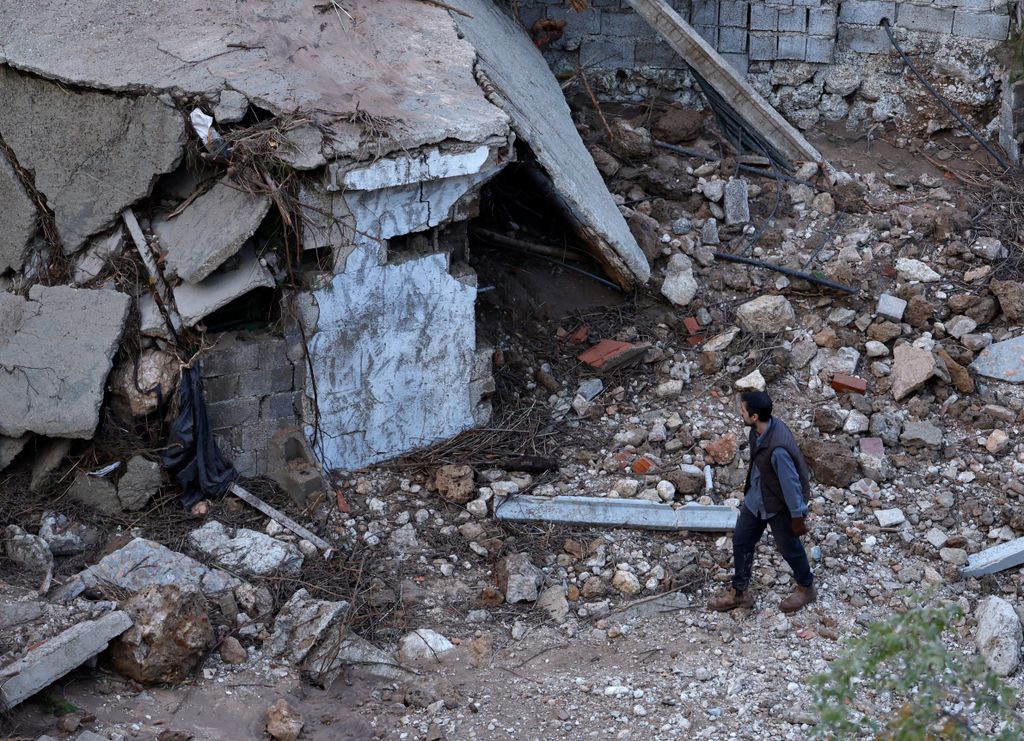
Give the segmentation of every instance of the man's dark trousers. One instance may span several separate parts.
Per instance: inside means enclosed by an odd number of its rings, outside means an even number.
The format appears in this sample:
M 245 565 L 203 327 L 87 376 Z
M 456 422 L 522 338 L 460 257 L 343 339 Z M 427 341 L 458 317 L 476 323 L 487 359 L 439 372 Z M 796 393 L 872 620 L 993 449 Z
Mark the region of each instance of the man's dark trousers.
M 792 533 L 792 521 L 788 511 L 783 511 L 771 516 L 769 520 L 763 520 L 752 513 L 744 506 L 740 506 L 740 510 L 733 536 L 733 545 L 735 572 L 732 584 L 737 591 L 745 591 L 749 586 L 752 573 L 755 549 L 767 527 L 771 527 L 777 549 L 792 568 L 796 582 L 801 586 L 808 587 L 813 585 L 813 576 L 805 550 L 799 538 Z

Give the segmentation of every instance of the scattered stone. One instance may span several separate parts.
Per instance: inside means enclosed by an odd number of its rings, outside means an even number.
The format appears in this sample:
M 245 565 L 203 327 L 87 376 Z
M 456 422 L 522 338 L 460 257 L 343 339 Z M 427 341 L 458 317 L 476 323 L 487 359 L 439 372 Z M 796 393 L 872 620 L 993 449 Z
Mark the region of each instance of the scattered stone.
M 96 428 L 105 385 L 128 313 L 130 298 L 124 294 L 108 290 L 87 290 L 62 286 L 48 287 L 37 284 L 30 289 L 27 298 L 0 291 L 0 356 L 5 372 L 0 374 L 0 435 L 18 437 L 29 431 L 62 438 L 91 438 Z M 85 322 L 89 331 L 80 331 Z
M 728 433 L 705 445 L 705 456 L 710 463 L 717 465 L 727 465 L 733 461 L 738 451 L 738 444 L 736 435 L 732 433 Z
M 240 528 L 231 533 L 220 521 L 211 521 L 188 534 L 188 543 L 205 557 L 232 572 L 247 576 L 299 575 L 304 558 L 296 546 L 278 540 L 260 532 Z
M 1024 336 L 992 344 L 980 352 L 970 367 L 974 369 L 978 374 L 986 377 L 1013 383 L 1019 383 L 1024 382 Z
M 84 472 L 79 472 L 67 493 L 70 497 L 97 512 L 107 515 L 113 515 L 121 512 L 121 503 L 118 497 L 115 485 L 106 477 L 93 477 Z
M 626 159 L 645 158 L 651 154 L 653 145 L 650 132 L 642 127 L 635 127 L 623 118 L 614 118 L 610 124 L 612 135 L 610 147 L 614 153 Z
M 976 321 L 966 316 L 960 315 L 946 321 L 944 325 L 947 333 L 958 340 L 965 335 L 973 332 L 978 326 Z
M 895 527 L 904 523 L 906 519 L 901 509 L 897 508 L 891 508 L 893 509 L 877 510 L 874 513 L 880 527 L 885 528 Z
M 687 306 L 696 295 L 698 288 L 697 282 L 693 275 L 693 266 L 691 260 L 685 255 L 677 253 L 671 256 L 665 269 L 665 276 L 661 290 L 662 294 L 676 306 Z
M 988 437 L 985 443 L 985 447 L 988 452 L 994 455 L 998 455 L 1006 450 L 1010 443 L 1010 439 L 1006 432 L 1002 430 L 996 429 Z
M 651 132 L 656 139 L 673 144 L 680 144 L 694 140 L 699 136 L 703 129 L 703 116 L 701 112 L 672 106 L 655 117 Z
M 621 593 L 628 595 L 633 595 L 639 593 L 641 589 L 640 583 L 636 575 L 630 572 L 621 569 L 615 571 L 612 581 L 612 587 Z
M 713 217 L 706 220 L 701 232 L 701 240 L 704 245 L 716 245 L 720 244 L 717 221 Z
M 162 470 L 160 464 L 146 459 L 140 456 L 134 456 L 128 462 L 125 473 L 118 482 L 117 495 L 121 508 L 128 511 L 136 511 L 142 509 L 157 492 L 162 484 Z
M 849 449 L 842 445 L 817 439 L 808 438 L 801 442 L 800 447 L 816 481 L 826 486 L 847 487 L 859 478 L 859 467 L 857 459 Z
M 764 391 L 766 387 L 766 382 L 760 370 L 756 369 L 746 376 L 735 381 L 734 385 L 737 391 Z
M 1024 318 L 1024 282 L 993 279 L 989 284 L 989 288 L 998 301 L 1000 309 L 1006 318 L 1012 321 L 1018 321 Z
M 35 575 L 43 575 L 45 579 L 44 587 L 40 591 L 45 592 L 49 587 L 49 577 L 52 572 L 54 562 L 52 553 L 46 541 L 38 535 L 29 534 L 17 525 L 9 524 L 4 531 L 4 542 L 6 555 L 15 565 Z
M 927 421 L 919 421 L 917 422 L 908 422 L 904 427 L 900 440 L 906 447 L 919 447 L 938 448 L 942 445 L 943 435 L 942 429 Z
M 537 608 L 546 611 L 553 620 L 558 624 L 564 623 L 568 615 L 569 609 L 569 605 L 564 591 L 561 585 L 552 585 L 541 592 L 536 603 Z
M 248 659 L 248 655 L 246 650 L 238 640 L 233 636 L 228 636 L 222 642 L 219 649 L 219 654 L 224 663 L 233 665 L 244 664 Z
M 955 566 L 962 566 L 968 562 L 968 556 L 967 551 L 961 548 L 945 547 L 940 550 L 940 557 L 944 562 L 949 563 Z
M 901 258 L 896 261 L 895 267 L 901 280 L 914 281 L 925 283 L 935 282 L 941 279 L 941 275 L 926 264 L 919 260 L 908 258 Z
M 296 591 L 280 610 L 275 618 L 273 632 L 263 648 L 269 656 L 283 658 L 295 665 L 300 665 L 318 643 L 328 636 L 333 628 L 343 617 L 348 607 L 348 603 L 344 601 L 330 602 L 311 598 L 307 590 L 303 588 Z
M 971 246 L 971 251 L 975 254 L 987 260 L 991 261 L 1007 257 L 1008 253 L 1004 244 L 998 239 L 991 237 L 982 236 L 977 238 Z
M 894 400 L 899 401 L 921 387 L 936 374 L 936 360 L 932 353 L 908 344 L 902 344 L 895 347 L 894 354 L 892 392 Z
M 475 498 L 475 485 L 472 467 L 465 465 L 456 465 L 450 464 L 438 467 L 435 477 L 435 485 L 441 496 L 447 500 L 456 504 L 463 505 Z
M 266 731 L 269 736 L 277 741 L 296 741 L 301 734 L 304 724 L 303 717 L 283 699 L 279 699 L 266 710 Z
M 415 528 L 411 522 L 392 531 L 388 540 L 389 547 L 392 553 L 399 557 L 406 557 L 418 551 L 421 547 Z
M 209 620 L 206 600 L 198 590 L 182 589 L 173 585 L 148 587 L 136 593 L 125 603 L 123 608 L 133 621 L 132 627 L 112 643 L 110 652 L 113 665 L 120 672 L 144 684 L 184 681 L 214 641 L 213 629 Z
M 1022 636 L 1022 627 L 1019 617 L 1011 605 L 1000 597 L 990 596 L 980 602 L 975 615 L 978 624 L 976 642 L 979 654 L 983 657 L 988 668 L 996 675 L 1005 677 L 1012 673 L 1019 665 Z
M 724 201 L 725 223 L 729 226 L 739 224 L 744 224 L 750 221 L 748 184 L 745 180 L 733 178 L 726 183 L 724 189 Z
M 399 660 L 404 663 L 409 663 L 426 660 L 437 662 L 443 654 L 454 649 L 454 645 L 444 636 L 430 629 L 417 629 L 406 635 L 399 641 L 398 656 Z
M 973 394 L 976 389 L 974 380 L 967 369 L 955 361 L 944 348 L 939 347 L 936 351 L 937 357 L 941 360 L 950 376 L 951 380 L 958 391 L 965 394 Z
M 142 417 L 159 409 L 161 397 L 164 402 L 173 397 L 179 373 L 179 360 L 174 356 L 159 349 L 151 348 L 142 351 L 136 362 L 129 361 L 119 366 L 114 372 L 112 379 L 112 391 L 128 408 L 133 417 Z
M 56 556 L 62 556 L 73 555 L 84 552 L 94 547 L 99 542 L 100 536 L 99 531 L 83 524 L 71 521 L 66 515 L 46 511 L 42 516 L 39 531 L 39 535 L 47 544 L 52 554 Z
M 756 298 L 739 306 L 736 311 L 737 322 L 743 330 L 749 333 L 775 334 L 783 331 L 796 323 L 795 313 L 791 304 L 784 296 L 770 295 Z
M 506 603 L 531 602 L 537 601 L 538 596 L 538 589 L 543 581 L 543 573 L 531 563 L 528 555 L 524 553 L 514 553 L 501 559 L 495 567 L 495 576 L 498 587 L 504 595 Z

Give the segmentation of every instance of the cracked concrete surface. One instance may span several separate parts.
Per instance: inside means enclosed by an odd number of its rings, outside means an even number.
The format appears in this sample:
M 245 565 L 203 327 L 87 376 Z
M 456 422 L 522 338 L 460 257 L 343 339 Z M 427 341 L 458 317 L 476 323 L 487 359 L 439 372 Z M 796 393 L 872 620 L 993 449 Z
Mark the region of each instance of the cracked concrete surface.
M 130 297 L 115 291 L 75 289 L 67 286 L 47 287 L 36 285 L 31 288 L 27 299 L 9 293 L 0 293 L 0 435 L 18 437 L 29 431 L 48 436 L 68 438 L 91 438 L 98 423 L 104 388 L 129 310 Z
M 35 205 L 25 190 L 12 165 L 4 154 L 0 151 L 0 203 L 3 207 L 0 211 L 0 274 L 9 269 L 19 270 L 23 263 L 27 247 L 36 229 L 38 219 Z

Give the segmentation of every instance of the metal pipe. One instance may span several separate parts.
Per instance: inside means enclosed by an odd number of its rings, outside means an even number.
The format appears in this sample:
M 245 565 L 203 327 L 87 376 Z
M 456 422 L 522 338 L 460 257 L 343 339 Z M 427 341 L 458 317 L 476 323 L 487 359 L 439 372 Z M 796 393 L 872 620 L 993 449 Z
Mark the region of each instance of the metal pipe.
M 858 289 L 800 271 L 764 261 L 725 252 L 714 252 L 715 257 L 726 261 L 740 263 L 769 269 L 782 274 L 794 277 L 851 294 L 858 294 Z

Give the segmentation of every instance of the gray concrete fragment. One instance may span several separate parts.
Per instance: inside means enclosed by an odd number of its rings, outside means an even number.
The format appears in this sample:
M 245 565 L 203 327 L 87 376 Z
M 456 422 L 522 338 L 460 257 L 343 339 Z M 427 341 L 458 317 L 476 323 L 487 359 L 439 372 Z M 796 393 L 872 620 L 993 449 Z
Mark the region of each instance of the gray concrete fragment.
M 525 31 L 495 4 L 486 0 L 458 0 L 457 5 L 471 14 L 471 18 L 456 14 L 455 22 L 478 52 L 478 66 L 497 90 L 491 99 L 511 118 L 516 131 L 531 147 L 568 209 L 576 218 L 605 265 L 621 284 L 646 283 L 650 275 L 650 266 L 609 193 L 603 180 L 576 129 L 562 91 L 544 59 Z
M 980 352 L 970 367 L 975 370 L 978 374 L 986 377 L 1013 383 L 1024 383 L 1024 336 L 992 344 Z
M 251 249 L 247 248 L 240 253 L 237 267 L 215 273 L 199 284 L 181 283 L 172 290 L 178 311 L 185 326 L 193 326 L 205 317 L 239 297 L 257 288 L 264 287 L 274 287 L 275 283 L 272 275 L 267 268 L 262 265 Z
M 675 592 L 658 596 L 652 599 L 642 599 L 626 606 L 608 616 L 608 621 L 617 624 L 625 623 L 637 618 L 644 618 L 655 617 L 669 611 L 687 609 L 691 603 L 688 596 L 680 592 Z
M 113 515 L 121 512 L 121 504 L 118 498 L 116 488 L 112 481 L 104 477 L 91 477 L 84 472 L 80 472 L 67 492 L 68 496 L 95 511 L 107 515 Z
M 99 531 L 80 523 L 74 522 L 62 514 L 51 512 L 46 512 L 42 515 L 39 530 L 39 535 L 47 544 L 51 552 L 55 555 L 72 555 L 83 552 L 96 545 L 100 537 Z
M 230 257 L 238 253 L 246 241 L 255 231 L 269 210 L 271 200 L 266 196 L 254 196 L 226 178 L 195 200 L 174 218 L 154 221 L 153 229 L 160 242 L 161 249 L 166 251 L 166 277 L 177 276 L 187 283 L 196 284 L 207 277 Z
M 728 531 L 735 527 L 737 512 L 732 507 L 712 505 L 689 505 L 675 509 L 671 505 L 642 500 L 614 499 L 591 497 L 562 496 L 551 498 L 523 495 L 508 497 L 495 495 L 494 513 L 497 519 L 512 521 L 538 521 L 578 525 L 621 527 L 630 527 L 659 530 Z
M 95 620 L 79 623 L 32 650 L 28 654 L 0 670 L 0 710 L 8 710 L 65 675 L 105 649 L 110 641 L 131 627 L 132 621 L 126 613 L 116 610 Z
M 739 179 L 731 179 L 726 183 L 724 191 L 724 203 L 725 221 L 727 225 L 744 224 L 750 221 L 748 186 L 745 180 Z
M 1011 541 L 997 545 L 969 556 L 967 564 L 961 569 L 964 577 L 978 577 L 1006 570 L 1024 564 L 1024 538 L 1018 538 Z
M 202 554 L 235 573 L 251 576 L 296 575 L 300 572 L 304 557 L 295 545 L 278 540 L 260 532 L 239 528 L 232 533 L 219 521 L 211 521 L 202 527 L 191 532 L 188 537 L 189 544 Z
M 291 663 L 298 665 L 304 660 L 313 648 L 344 615 L 349 605 L 346 601 L 330 602 L 312 598 L 306 589 L 298 589 L 279 611 L 275 619 L 273 632 L 265 646 L 266 653 L 270 656 L 287 659 Z
M 96 564 L 79 573 L 57 593 L 58 599 L 71 599 L 88 589 L 94 588 L 101 584 L 110 583 L 123 589 L 134 592 L 148 586 L 173 584 L 182 587 L 198 587 L 207 598 L 215 599 L 224 593 L 245 583 L 221 570 L 209 568 L 189 557 L 171 550 L 160 544 L 141 538 L 136 538 L 122 548 L 106 556 Z
M 0 203 L 3 207 L 0 211 L 0 275 L 9 269 L 20 270 L 24 261 L 28 245 L 37 228 L 38 216 L 35 205 L 19 179 L 13 167 L 4 154 L 0 151 Z
M 183 151 L 185 129 L 183 119 L 175 109 L 154 96 L 131 97 L 69 90 L 48 80 L 21 74 L 5 66 L 0 69 L 0 135 L 11 148 L 22 166 L 33 172 L 35 185 L 54 212 L 57 227 L 66 253 L 73 253 L 91 235 L 113 222 L 124 208 L 148 195 L 157 176 L 174 169 Z
M 125 473 L 118 482 L 117 496 L 122 508 L 128 511 L 136 511 L 142 509 L 155 494 L 162 484 L 162 477 L 161 466 L 140 456 L 135 456 L 128 461 Z
M 37 453 L 32 465 L 29 489 L 34 492 L 39 490 L 49 479 L 52 473 L 59 467 L 70 451 L 71 441 L 67 439 L 55 439 L 47 441 L 37 447 Z
M 23 449 L 31 438 L 31 434 L 27 433 L 18 437 L 10 437 L 0 436 L 0 471 L 6 469 Z
M 104 387 L 130 306 L 130 297 L 114 291 L 77 289 L 64 286 L 48 287 L 36 285 L 30 289 L 28 299 L 0 292 L 0 366 L 5 370 L 0 375 L 0 434 L 16 438 L 29 430 L 44 435 L 74 438 L 91 438 L 98 422 Z
M 117 229 L 112 234 L 94 239 L 80 256 L 76 257 L 72 275 L 73 283 L 77 285 L 84 285 L 98 277 L 105 267 L 110 258 L 121 254 L 124 249 L 124 236 L 121 229 Z
M 320 128 L 311 124 L 302 124 L 284 132 L 285 145 L 277 150 L 276 156 L 291 167 L 297 170 L 311 170 L 325 165 L 328 159 L 323 155 L 324 141 L 324 135 Z

